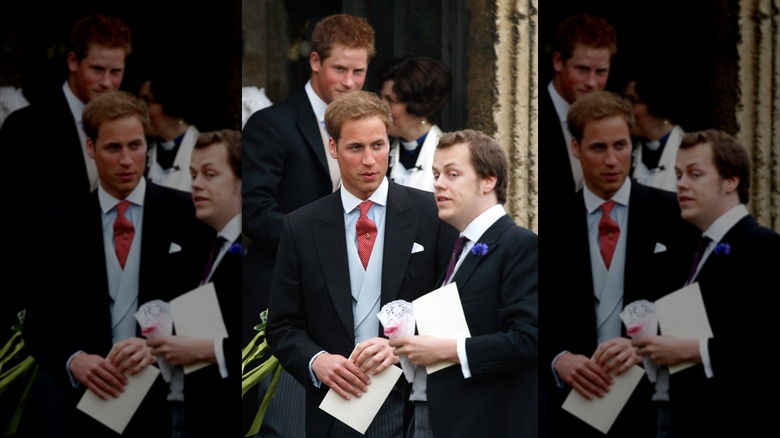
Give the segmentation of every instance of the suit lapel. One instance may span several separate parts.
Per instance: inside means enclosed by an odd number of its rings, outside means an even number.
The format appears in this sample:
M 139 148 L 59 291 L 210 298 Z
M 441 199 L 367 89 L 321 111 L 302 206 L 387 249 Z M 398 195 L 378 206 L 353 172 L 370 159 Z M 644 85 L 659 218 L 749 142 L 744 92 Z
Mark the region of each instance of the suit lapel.
M 724 272 L 728 272 L 728 256 L 721 254 L 716 254 L 714 248 L 701 268 L 696 278 L 696 281 L 713 277 L 722 276 Z M 745 236 L 750 229 L 758 225 L 754 218 L 749 215 L 743 218 L 732 227 L 724 236 L 718 244 L 728 245 L 730 247 L 744 240 Z
M 347 259 L 346 238 L 344 224 L 343 208 L 340 198 L 340 193 L 337 191 L 330 195 L 330 201 L 320 215 L 311 219 L 312 232 L 314 243 L 328 289 L 339 317 L 350 336 L 354 339 L 354 327 L 352 307 L 352 297 L 350 292 L 349 271 L 349 264 Z
M 160 281 L 155 274 L 155 270 L 163 255 L 167 254 L 170 248 L 170 242 L 169 237 L 165 235 L 164 228 L 165 218 L 160 217 L 160 213 L 164 211 L 162 195 L 157 186 L 147 180 L 144 199 L 140 265 L 139 274 L 139 303 L 144 303 L 153 298 L 146 292 L 152 292 L 155 281 Z
M 500 237 L 506 229 L 514 225 L 514 223 L 508 215 L 503 216 L 490 227 L 485 232 L 475 244 L 480 243 L 487 245 L 488 249 L 486 255 L 476 255 L 473 251 L 466 255 L 464 260 L 453 277 L 453 282 L 457 283 L 461 295 L 467 286 L 469 280 L 479 265 L 501 246 Z
M 384 254 L 383 253 L 381 304 L 387 303 L 397 298 L 406 270 L 410 258 L 415 236 L 419 225 L 420 206 L 410 202 L 404 194 L 395 183 L 389 183 L 385 225 Z
M 630 303 L 639 298 L 632 295 L 632 292 L 643 290 L 637 284 L 643 277 L 647 268 L 646 263 L 655 250 L 656 243 L 653 239 L 654 233 L 647 232 L 655 227 L 647 221 L 656 216 L 646 201 L 647 197 L 643 187 L 634 181 L 631 185 L 627 227 L 628 231 L 626 246 L 626 257 L 624 271 L 624 305 Z
M 294 95 L 294 100 L 299 116 L 297 123 L 298 128 L 317 158 L 325 172 L 329 174 L 327 159 L 319 128 L 319 122 L 316 118 L 305 90 Z

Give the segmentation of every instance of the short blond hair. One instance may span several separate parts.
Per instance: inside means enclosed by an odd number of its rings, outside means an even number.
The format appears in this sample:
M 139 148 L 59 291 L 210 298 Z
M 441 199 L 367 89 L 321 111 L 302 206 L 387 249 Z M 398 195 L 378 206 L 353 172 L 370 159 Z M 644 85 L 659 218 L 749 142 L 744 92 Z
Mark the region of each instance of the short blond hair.
M 86 134 L 93 142 L 97 142 L 100 125 L 107 120 L 115 120 L 127 117 L 137 117 L 145 129 L 149 126 L 149 118 L 146 106 L 137 98 L 133 95 L 129 93 L 121 91 L 112 91 L 101 95 L 90 101 L 86 106 L 83 113 L 82 118 L 83 127 Z
M 367 119 L 373 117 L 377 117 L 384 123 L 386 131 L 393 121 L 389 106 L 375 94 L 367 91 L 355 91 L 349 93 L 334 100 L 328 107 L 325 113 L 325 120 L 326 130 L 336 143 L 340 140 L 342 125 L 347 121 Z

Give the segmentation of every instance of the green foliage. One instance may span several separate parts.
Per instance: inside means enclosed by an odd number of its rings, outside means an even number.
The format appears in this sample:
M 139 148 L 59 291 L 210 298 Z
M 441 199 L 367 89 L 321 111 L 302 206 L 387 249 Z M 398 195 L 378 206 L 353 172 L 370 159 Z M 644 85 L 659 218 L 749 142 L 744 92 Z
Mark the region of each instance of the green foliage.
M 261 323 L 253 327 L 258 333 L 242 351 L 242 397 L 247 391 L 269 375 L 273 374 L 273 378 L 260 406 L 250 429 L 245 436 L 249 437 L 257 433 L 262 423 L 265 414 L 275 393 L 277 385 L 282 373 L 282 368 L 276 358 L 271 355 L 267 356 L 270 351 L 270 347 L 265 338 L 265 332 L 268 309 L 260 314 Z

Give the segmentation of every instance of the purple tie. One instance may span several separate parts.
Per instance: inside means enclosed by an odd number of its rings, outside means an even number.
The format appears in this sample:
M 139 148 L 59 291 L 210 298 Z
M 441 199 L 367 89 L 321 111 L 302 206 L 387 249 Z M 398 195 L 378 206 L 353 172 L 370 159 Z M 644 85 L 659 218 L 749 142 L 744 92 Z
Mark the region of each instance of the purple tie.
M 690 284 L 693 280 L 696 274 L 697 268 L 700 263 L 705 251 L 712 239 L 706 236 L 702 236 L 693 259 L 689 272 L 686 284 Z
M 205 269 L 202 277 L 201 284 L 205 283 L 212 271 L 217 257 L 223 245 L 226 240 L 223 236 L 217 236 L 215 239 L 209 255 Z
M 453 274 L 455 267 L 463 249 L 466 243 L 469 239 L 464 236 L 460 236 L 455 242 L 452 253 L 451 257 L 445 277 L 444 284 L 447 284 L 450 280 Z

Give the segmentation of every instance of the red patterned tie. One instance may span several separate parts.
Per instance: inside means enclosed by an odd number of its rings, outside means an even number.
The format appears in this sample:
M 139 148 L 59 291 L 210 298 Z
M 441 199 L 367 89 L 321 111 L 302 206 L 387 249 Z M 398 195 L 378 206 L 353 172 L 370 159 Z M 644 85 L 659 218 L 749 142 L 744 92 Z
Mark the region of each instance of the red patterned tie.
M 607 269 L 609 269 L 616 245 L 620 234 L 620 230 L 617 222 L 610 217 L 610 212 L 615 205 L 615 201 L 607 201 L 602 204 L 602 217 L 599 222 L 598 226 L 599 232 L 600 249 L 602 257 Z
M 371 253 L 377 233 L 376 225 L 366 214 L 373 204 L 373 201 L 364 201 L 359 205 L 360 211 L 360 216 L 357 221 L 356 226 L 356 230 L 359 256 L 365 270 L 366 269 L 370 258 Z
M 130 201 L 124 200 L 116 205 L 117 215 L 113 225 L 114 235 L 114 242 L 116 255 L 120 265 L 124 269 L 126 261 L 134 236 L 134 228 L 132 223 L 125 215 L 126 210 L 130 205 Z

